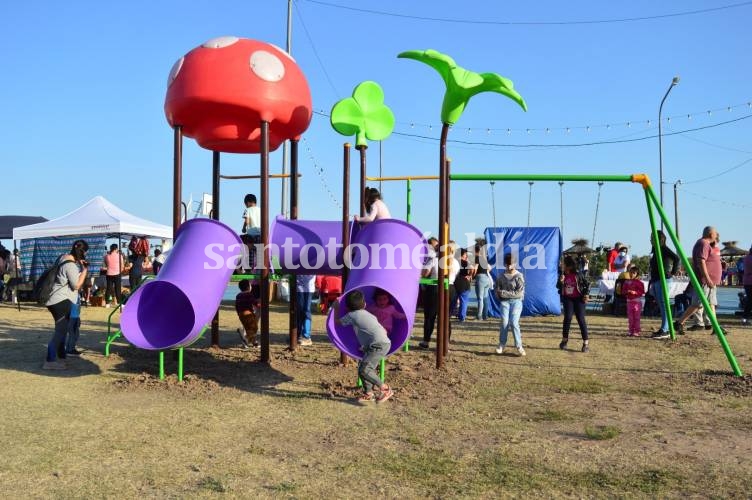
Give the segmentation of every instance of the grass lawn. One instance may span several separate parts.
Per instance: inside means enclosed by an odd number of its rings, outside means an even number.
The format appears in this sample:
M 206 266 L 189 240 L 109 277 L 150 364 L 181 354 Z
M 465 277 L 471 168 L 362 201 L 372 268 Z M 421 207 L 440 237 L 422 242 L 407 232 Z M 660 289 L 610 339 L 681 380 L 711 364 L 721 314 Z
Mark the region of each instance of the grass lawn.
M 86 352 L 61 373 L 40 370 L 52 327 L 51 316 L 43 309 L 26 305 L 21 311 L 0 304 L 0 480 L 5 498 L 161 497 L 318 498 L 405 497 L 409 498 L 590 497 L 686 497 L 749 498 L 752 482 L 752 376 L 752 328 L 740 328 L 738 319 L 721 320 L 731 332 L 728 338 L 746 377 L 734 378 L 716 338 L 696 331 L 671 342 L 626 337 L 626 318 L 590 314 L 591 353 L 582 354 L 576 325 L 566 351 L 559 350 L 561 317 L 522 318 L 522 328 L 527 357 L 517 357 L 514 349 L 496 356 L 498 321 L 455 323 L 446 367 L 436 371 L 434 352 L 417 350 L 423 320 L 419 313 L 410 352 L 394 354 L 387 363 L 387 380 L 395 387 L 396 397 L 382 405 L 356 405 L 355 366 L 339 367 L 339 355 L 326 338 L 323 316 L 314 315 L 314 345 L 294 353 L 286 352 L 286 305 L 274 304 L 272 312 L 272 363 L 259 364 L 257 351 L 239 349 L 234 311 L 225 305 L 221 313 L 221 349 L 209 349 L 205 339 L 185 351 L 186 380 L 177 382 L 173 357 L 167 354 L 168 380 L 157 379 L 157 354 L 116 343 L 109 359 L 102 356 L 109 309 L 83 308 L 81 346 Z M 655 330 L 656 320 L 643 320 L 643 331 Z

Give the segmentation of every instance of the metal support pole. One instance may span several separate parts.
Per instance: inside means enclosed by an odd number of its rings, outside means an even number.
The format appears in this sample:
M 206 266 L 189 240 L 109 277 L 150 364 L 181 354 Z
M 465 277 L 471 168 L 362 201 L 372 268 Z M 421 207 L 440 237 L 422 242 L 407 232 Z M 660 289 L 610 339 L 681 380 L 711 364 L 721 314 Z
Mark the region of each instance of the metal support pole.
M 679 219 L 678 202 L 677 186 L 683 182 L 681 180 L 677 180 L 673 185 L 674 195 L 674 204 L 675 226 L 676 234 L 678 239 L 680 239 Z
M 261 121 L 260 127 L 261 131 L 260 166 L 261 184 L 260 188 L 261 200 L 261 223 L 262 263 L 260 284 L 261 300 L 260 322 L 261 338 L 261 362 L 270 363 L 270 335 L 269 328 L 270 278 L 269 274 L 270 264 L 268 248 L 269 244 L 269 140 L 269 122 Z M 259 257 L 257 252 L 257 262 Z
M 497 227 L 496 222 L 495 198 L 495 192 L 494 188 L 495 184 L 495 181 L 490 181 L 491 192 L 492 210 L 492 215 L 493 227 L 495 228 Z
M 356 146 L 356 148 L 360 153 L 360 213 L 359 211 L 360 216 L 366 216 L 366 211 L 365 206 L 367 201 L 365 196 L 366 178 L 366 152 L 367 146 Z
M 287 19 L 286 42 L 286 52 L 291 55 L 292 18 L 292 0 L 288 0 L 287 5 Z M 283 177 L 281 189 L 281 209 L 280 213 L 284 215 L 286 210 L 288 188 L 287 179 Z M 282 162 L 282 174 L 287 174 L 288 156 L 288 141 L 283 141 Z
M 686 255 L 681 247 L 677 236 L 671 227 L 668 219 L 652 187 L 648 186 L 647 190 L 653 202 L 665 225 L 666 230 L 669 234 L 695 291 L 698 295 L 701 301 L 707 315 L 710 319 L 715 333 L 722 347 L 734 374 L 741 377 L 743 374 L 734 356 L 718 322 L 714 311 L 702 290 L 702 287 Z
M 173 245 L 179 227 L 181 223 L 182 185 L 182 127 L 178 125 L 174 127 L 174 146 L 173 181 Z
M 411 219 L 411 200 L 412 196 L 411 193 L 412 189 L 411 184 L 411 179 L 407 177 L 406 184 L 406 195 L 407 201 L 406 199 L 407 204 L 406 211 L 406 222 L 410 223 Z M 403 348 L 404 352 L 409 352 L 409 346 L 410 340 L 409 338 L 404 344 Z
M 447 205 L 446 194 L 447 192 L 446 187 L 449 182 L 447 168 L 446 145 L 449 128 L 449 124 L 444 123 L 442 127 L 440 144 L 439 167 L 440 173 L 438 230 L 439 234 L 439 241 L 438 290 L 436 307 L 438 312 L 436 321 L 437 329 L 436 368 L 442 368 L 444 361 L 444 327 L 446 319 L 442 313 L 445 300 L 446 291 L 444 287 L 444 282 L 446 275 L 446 258 L 448 238 L 446 223 L 446 211 Z
M 183 370 L 184 364 L 183 366 L 184 354 L 184 349 L 185 348 L 181 347 L 178 350 L 178 380 L 181 381 L 183 380 L 184 371 Z
M 406 218 L 406 222 L 410 223 L 411 219 L 411 197 L 412 199 L 411 193 L 412 189 L 411 184 L 411 179 L 408 178 L 406 182 L 407 184 L 406 193 L 407 201 Z
M 561 181 L 598 182 L 598 181 L 611 182 L 640 182 L 639 174 L 631 175 L 588 175 L 566 174 L 562 175 L 550 174 L 452 174 L 449 180 L 472 181 Z
M 651 229 L 654 253 L 656 259 L 662 290 L 662 296 L 660 299 L 656 296 L 656 300 L 663 300 L 665 311 L 668 321 L 670 338 L 675 341 L 675 330 L 673 325 L 673 321 L 668 286 L 665 276 L 665 266 L 663 259 L 661 247 L 651 201 L 647 188 L 644 191 Z
M 559 181 L 558 183 L 560 188 L 560 232 L 563 239 L 564 229 L 563 205 L 563 187 L 564 183 L 563 181 Z M 594 241 L 590 243 L 592 243 L 593 247 L 595 247 L 595 243 Z
M 212 219 L 219 221 L 220 213 L 219 201 L 220 199 L 220 151 L 213 151 L 212 186 L 212 211 L 211 213 Z M 211 322 L 211 347 L 219 347 L 219 308 Z
M 291 171 L 290 190 L 290 219 L 295 221 L 298 217 L 298 196 L 299 192 L 298 171 L 298 152 L 299 140 L 291 140 L 291 158 L 290 167 Z M 294 351 L 297 347 L 297 338 L 298 334 L 297 325 L 297 302 L 295 299 L 295 295 L 297 287 L 296 282 L 296 275 L 292 274 L 288 276 L 289 314 L 289 347 L 290 351 Z
M 350 158 L 351 146 L 348 142 L 343 145 L 343 187 L 342 210 L 342 235 L 341 235 L 343 250 L 342 290 L 345 289 L 349 275 L 348 258 L 350 231 L 349 232 L 350 222 L 349 212 L 350 190 Z M 340 364 L 346 366 L 349 358 L 342 350 L 340 353 Z
M 445 239 L 447 247 L 445 260 L 446 270 L 446 276 L 448 280 L 449 265 L 454 256 L 449 254 L 450 217 L 451 209 L 451 193 L 449 177 L 451 169 L 451 160 L 447 158 L 445 162 L 445 177 L 446 181 L 444 186 L 445 192 L 445 214 L 444 226 L 446 234 Z M 451 319 L 450 314 L 451 306 L 450 301 L 452 297 L 451 291 L 445 286 L 443 281 L 438 285 L 445 289 L 444 300 L 441 313 L 445 317 L 443 340 L 443 353 L 446 358 L 449 351 L 448 347 L 451 334 Z M 453 285 L 449 284 L 450 288 Z

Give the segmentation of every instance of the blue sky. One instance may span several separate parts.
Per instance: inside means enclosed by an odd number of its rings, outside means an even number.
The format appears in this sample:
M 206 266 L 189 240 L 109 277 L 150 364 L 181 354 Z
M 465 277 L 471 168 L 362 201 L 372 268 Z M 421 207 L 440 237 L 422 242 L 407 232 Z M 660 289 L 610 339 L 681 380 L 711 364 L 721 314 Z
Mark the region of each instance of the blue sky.
M 656 136 L 658 105 L 675 74 L 682 78 L 664 105 L 664 134 L 700 127 L 717 126 L 663 137 L 665 206 L 673 220 L 673 184 L 678 178 L 688 183 L 678 189 L 682 240 L 690 246 L 705 224 L 717 225 L 723 240 L 738 240 L 744 249 L 751 244 L 749 188 L 752 152 L 751 68 L 748 61 L 752 4 L 699 14 L 638 21 L 567 24 L 540 23 L 607 20 L 655 16 L 730 5 L 732 0 L 669 2 L 538 2 L 534 5 L 489 1 L 462 4 L 447 1 L 358 3 L 361 7 L 408 17 L 354 11 L 326 4 L 353 6 L 353 2 L 295 0 L 292 53 L 309 81 L 315 110 L 325 114 L 363 80 L 378 81 L 397 120 L 394 134 L 383 143 L 383 175 L 437 175 L 439 114 L 444 87 L 437 73 L 424 64 L 395 57 L 404 50 L 433 48 L 452 56 L 460 65 L 477 72 L 495 72 L 512 79 L 529 106 L 527 113 L 497 93 L 476 96 L 449 135 L 448 152 L 457 173 L 548 173 L 613 174 L 648 173 L 658 183 L 658 139 L 577 147 L 550 147 Z M 172 188 L 172 133 L 162 113 L 167 76 L 174 61 L 208 39 L 224 35 L 253 38 L 285 47 L 287 1 L 180 2 L 164 0 L 121 2 L 6 2 L 0 10 L 0 23 L 4 36 L 0 100 L 2 107 L 0 163 L 5 181 L 0 205 L 2 214 L 61 216 L 99 194 L 137 215 L 170 225 Z M 301 218 L 333 220 L 341 214 L 341 143 L 351 140 L 334 132 L 325 116 L 316 114 L 301 146 Z M 647 252 L 649 228 L 642 190 L 633 184 L 603 185 L 594 243 L 627 242 L 638 255 Z M 489 183 L 452 184 L 452 237 L 462 242 L 464 234 L 493 225 Z M 564 243 L 575 237 L 592 238 L 598 186 L 568 183 L 564 185 Z M 529 186 L 525 183 L 495 183 L 496 225 L 527 226 Z M 186 140 L 184 151 L 184 199 L 211 191 L 211 153 Z M 531 226 L 560 225 L 559 185 L 537 182 L 532 188 Z M 423 231 L 437 231 L 437 182 L 421 182 L 414 185 L 413 222 Z M 221 220 L 240 230 L 243 194 L 259 192 L 258 181 L 222 181 Z M 223 155 L 223 174 L 258 174 L 257 155 Z M 405 184 L 392 182 L 383 184 L 383 196 L 396 218 L 405 216 Z M 369 175 L 379 174 L 379 148 L 377 142 L 368 147 Z M 270 213 L 280 212 L 280 181 L 271 184 Z M 271 172 L 281 171 L 281 147 L 271 158 Z M 416 17 L 465 21 L 421 20 Z

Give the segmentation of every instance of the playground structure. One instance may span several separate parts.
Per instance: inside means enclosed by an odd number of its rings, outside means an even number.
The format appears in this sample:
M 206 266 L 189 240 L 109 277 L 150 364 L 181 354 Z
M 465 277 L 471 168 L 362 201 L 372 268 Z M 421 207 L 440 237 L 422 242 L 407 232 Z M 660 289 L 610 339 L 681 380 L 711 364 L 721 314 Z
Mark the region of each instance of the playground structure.
M 312 119 L 310 92 L 302 74 L 290 57 L 274 46 L 250 40 L 226 37 L 210 41 L 190 52 L 174 66 L 169 79 L 164 111 L 174 131 L 173 229 L 177 248 L 181 222 L 182 136 L 194 137 L 201 146 L 213 151 L 212 187 L 214 204 L 212 219 L 219 220 L 220 152 L 260 154 L 260 237 L 263 248 L 259 278 L 262 304 L 260 315 L 261 362 L 269 363 L 269 294 L 271 267 L 269 217 L 269 153 L 287 139 L 291 141 L 291 177 L 290 221 L 276 223 L 301 228 L 318 221 L 297 221 L 298 175 L 298 141 Z M 440 254 L 438 300 L 436 367 L 440 368 L 448 352 L 449 312 L 449 295 L 446 291 L 450 216 L 449 181 L 560 181 L 631 182 L 643 185 L 654 240 L 657 236 L 653 207 L 659 212 L 696 290 L 702 289 L 645 174 L 619 176 L 533 175 L 493 175 L 451 174 L 446 145 L 449 129 L 458 120 L 471 96 L 484 91 L 494 91 L 513 99 L 525 110 L 526 105 L 509 80 L 492 73 L 475 74 L 457 66 L 451 58 L 433 51 L 410 51 L 398 55 L 428 63 L 441 74 L 447 86 L 443 107 L 439 159 L 439 234 Z M 366 138 L 375 139 L 391 132 L 389 114 L 383 108 L 383 93 L 366 82 L 357 87 L 352 97 L 337 103 L 332 112 L 332 126 L 341 133 L 355 133 L 360 154 L 360 214 L 364 215 L 364 192 L 366 177 Z M 155 328 L 142 326 L 154 295 L 149 290 L 168 290 L 182 308 L 195 307 L 189 293 L 182 297 L 165 284 L 159 284 L 167 267 L 153 285 L 145 286 L 123 321 L 123 333 L 147 348 L 162 349 L 187 345 L 200 336 L 204 328 L 197 315 L 190 329 L 185 321 L 183 336 L 162 335 L 156 331 L 169 326 L 162 322 Z M 342 222 L 336 222 L 327 228 L 328 234 L 342 233 L 337 241 L 345 248 L 360 238 L 367 242 L 381 242 L 386 229 L 400 229 L 401 237 L 415 245 L 415 228 L 399 221 L 372 223 L 356 234 L 349 225 L 350 144 L 345 144 L 343 151 L 343 199 Z M 345 293 L 358 288 L 370 293 L 376 287 L 385 288 L 407 315 L 406 305 L 416 303 L 418 275 L 409 276 L 408 286 L 392 287 L 370 269 L 363 268 L 359 274 L 344 265 L 342 271 Z M 341 361 L 360 356 L 352 332 L 329 327 L 330 339 L 341 349 Z M 700 295 L 735 376 L 742 373 L 704 296 Z M 218 299 L 214 307 L 200 307 L 201 318 L 208 318 L 210 308 L 215 311 L 211 324 L 212 344 L 218 343 L 218 300 L 222 298 L 217 288 Z M 290 300 L 290 349 L 296 349 L 297 332 L 294 325 L 295 301 Z M 396 340 L 404 342 L 409 338 L 413 314 L 400 326 Z M 226 84 L 241 73 L 242 89 Z M 374 109 L 381 121 L 362 116 L 365 111 Z M 281 271 L 290 272 L 294 266 L 283 261 Z M 361 253 L 353 257 L 353 262 L 371 257 Z M 669 298 L 664 279 L 663 299 L 667 305 Z M 663 277 L 663 262 L 658 252 L 659 271 Z M 251 62 L 251 82 L 247 79 L 249 55 Z M 378 124 L 368 135 L 367 124 Z M 392 353 L 402 344 L 393 342 Z M 294 272 L 289 287 L 295 289 Z M 211 275 L 220 283 L 221 273 Z M 231 49 L 217 58 L 211 51 L 219 53 Z M 408 183 L 408 208 L 411 202 Z M 227 227 L 215 221 L 216 227 Z M 671 339 L 676 339 L 672 326 Z

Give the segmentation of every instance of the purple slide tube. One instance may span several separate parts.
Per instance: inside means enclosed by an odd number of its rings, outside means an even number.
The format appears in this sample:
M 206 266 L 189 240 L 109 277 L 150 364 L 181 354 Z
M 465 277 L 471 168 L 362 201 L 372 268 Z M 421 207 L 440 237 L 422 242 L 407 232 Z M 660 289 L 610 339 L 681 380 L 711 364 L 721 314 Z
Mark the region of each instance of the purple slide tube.
M 338 299 L 340 317 L 348 312 L 344 299 L 347 293 L 359 289 L 364 295 L 367 306 L 374 303 L 374 291 L 378 288 L 386 291 L 390 296 L 390 302 L 400 312 L 405 314 L 406 320 L 395 319 L 392 330 L 389 335 L 391 342 L 390 354 L 399 349 L 410 337 L 414 321 L 419 289 L 419 282 L 423 261 L 426 254 L 426 244 L 419 230 L 406 222 L 395 219 L 381 219 L 365 225 L 359 232 L 352 245 L 354 249 L 353 263 L 343 295 Z M 336 325 L 332 311 L 327 319 L 327 332 L 331 341 L 342 351 L 353 358 L 362 359 L 362 353 L 353 328 L 349 326 Z
M 270 239 L 271 248 L 270 252 L 272 257 L 277 257 L 280 269 L 274 270 L 283 274 L 292 274 L 341 275 L 343 270 L 342 249 L 342 221 L 288 220 L 281 216 L 277 216 L 271 228 Z M 350 239 L 354 238 L 359 225 L 350 221 Z
M 197 340 L 204 326 L 212 320 L 218 308 L 241 253 L 241 241 L 232 229 L 217 221 L 209 219 L 193 219 L 181 224 L 173 246 L 157 278 L 147 282 L 136 290 L 128 300 L 122 314 L 120 324 L 123 335 L 134 346 L 150 350 L 160 350 L 187 346 Z

